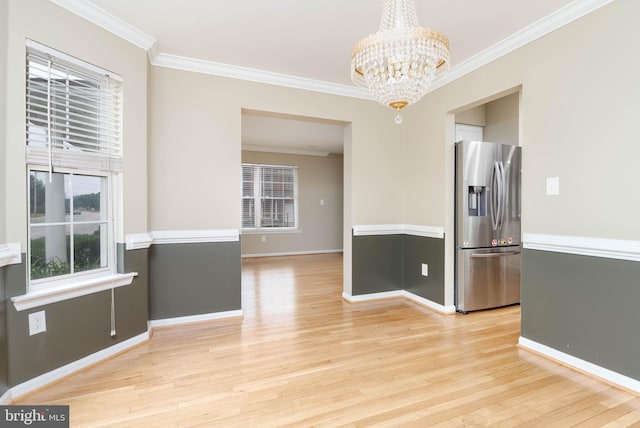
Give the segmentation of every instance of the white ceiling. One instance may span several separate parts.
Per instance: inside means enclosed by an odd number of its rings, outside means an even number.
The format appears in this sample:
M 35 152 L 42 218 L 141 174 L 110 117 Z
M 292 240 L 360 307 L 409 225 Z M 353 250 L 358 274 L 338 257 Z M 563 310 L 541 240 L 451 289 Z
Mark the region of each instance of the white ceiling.
M 151 54 L 167 54 L 275 73 L 339 85 L 351 85 L 349 68 L 352 48 L 362 38 L 377 31 L 381 15 L 383 0 L 179 0 L 51 0 L 66 7 L 71 6 L 106 12 L 147 35 L 156 42 Z M 573 0 L 415 0 L 419 24 L 442 32 L 450 39 L 452 68 L 481 53 L 495 44 L 570 4 Z M 244 117 L 257 127 L 268 126 L 269 137 L 265 135 L 267 128 L 255 130 L 245 124 L 242 131 L 247 138 L 246 144 L 279 144 L 270 120 L 276 120 L 279 125 L 276 129 L 284 129 L 289 122 L 282 118 L 245 114 Z M 302 133 L 301 144 L 305 147 L 316 145 L 322 150 L 334 151 L 335 147 L 325 148 L 322 141 L 305 137 L 318 137 L 318 123 L 313 123 L 314 128 Z M 293 120 L 290 126 L 299 128 L 301 120 Z
M 325 156 L 331 153 L 343 153 L 344 123 L 304 117 L 278 114 L 247 110 L 242 111 L 242 145 L 244 150 L 252 150 L 320 156 Z

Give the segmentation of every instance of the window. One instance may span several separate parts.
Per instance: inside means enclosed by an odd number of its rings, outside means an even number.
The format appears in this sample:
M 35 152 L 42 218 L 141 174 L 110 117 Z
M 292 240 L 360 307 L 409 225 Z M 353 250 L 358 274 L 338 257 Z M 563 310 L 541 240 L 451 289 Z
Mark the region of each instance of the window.
M 108 177 L 54 172 L 50 180 L 47 171 L 31 170 L 29 178 L 30 212 L 30 276 L 32 281 L 58 276 L 107 268 L 109 264 L 108 247 L 108 238 L 107 203 L 103 195 L 107 194 Z
M 297 167 L 291 166 L 275 166 L 251 164 L 242 164 L 242 184 L 242 228 L 246 230 L 280 230 L 297 229 L 298 225 L 297 188 Z
M 103 275 L 112 275 L 116 273 L 114 232 L 115 228 L 114 204 L 119 198 L 119 175 L 122 169 L 121 106 L 121 79 L 104 70 L 29 40 L 27 44 L 26 103 L 26 133 L 29 198 L 29 292 L 45 290 L 66 281 Z

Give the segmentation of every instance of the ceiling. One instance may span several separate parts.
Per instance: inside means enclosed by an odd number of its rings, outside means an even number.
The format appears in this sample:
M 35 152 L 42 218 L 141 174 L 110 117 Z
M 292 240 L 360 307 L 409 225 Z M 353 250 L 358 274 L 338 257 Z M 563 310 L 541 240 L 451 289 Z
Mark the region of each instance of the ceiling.
M 156 54 L 175 56 L 204 61 L 217 65 L 243 67 L 253 71 L 275 73 L 340 86 L 350 86 L 350 60 L 352 48 L 362 38 L 378 30 L 383 0 L 324 0 L 320 1 L 296 0 L 173 0 L 51 0 L 67 8 L 89 8 L 121 21 L 148 36 L 154 47 L 149 46 L 151 60 Z M 445 33 L 450 40 L 452 70 L 501 41 L 571 4 L 573 0 L 415 0 L 419 24 Z M 288 124 L 295 128 L 300 126 L 300 117 L 290 123 L 284 118 L 252 113 L 248 119 L 257 127 L 268 126 L 269 136 L 261 144 L 259 136 L 267 131 L 243 126 L 243 135 L 251 136 L 250 145 L 278 144 L 278 138 L 270 119 L 280 124 L 275 129 L 284 129 Z M 336 150 L 323 147 L 322 141 L 310 140 L 301 142 L 303 147 L 318 146 L 319 151 Z M 315 130 L 301 134 L 314 136 L 319 122 L 312 122 Z M 324 124 L 330 127 L 340 127 L 340 124 Z M 337 129 L 331 129 L 328 134 L 335 133 Z
M 331 153 L 343 153 L 344 137 L 344 123 L 305 117 L 247 110 L 242 111 L 242 150 L 250 150 L 321 156 L 326 156 Z

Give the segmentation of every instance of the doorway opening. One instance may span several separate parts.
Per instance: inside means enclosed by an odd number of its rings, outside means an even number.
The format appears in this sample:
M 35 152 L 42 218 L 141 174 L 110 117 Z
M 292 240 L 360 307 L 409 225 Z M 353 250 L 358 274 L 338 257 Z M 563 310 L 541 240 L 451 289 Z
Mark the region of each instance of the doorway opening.
M 254 110 L 242 109 L 242 148 L 241 161 L 243 166 L 241 251 L 243 259 L 255 257 L 292 256 L 327 253 L 342 253 L 344 249 L 345 204 L 349 203 L 345 196 L 348 186 L 345 179 L 349 175 L 345 168 L 345 138 L 349 123 L 325 119 Z M 254 175 L 247 173 L 255 170 L 260 172 Z M 281 216 L 288 216 L 284 224 Z
M 521 220 L 521 149 L 516 146 L 521 146 L 521 87 L 517 87 L 453 111 L 454 142 L 462 142 L 455 145 L 455 177 L 451 191 L 455 196 L 451 199 L 449 231 L 453 233 L 454 240 L 448 252 L 449 264 L 453 278 L 451 283 L 456 311 L 465 313 L 470 310 L 487 309 L 520 302 L 520 258 L 522 237 Z M 485 283 L 501 289 L 494 290 L 480 281 L 475 280 L 481 270 L 489 281 Z M 473 261 L 482 262 L 483 269 L 474 266 Z M 494 169 L 501 173 L 493 174 Z

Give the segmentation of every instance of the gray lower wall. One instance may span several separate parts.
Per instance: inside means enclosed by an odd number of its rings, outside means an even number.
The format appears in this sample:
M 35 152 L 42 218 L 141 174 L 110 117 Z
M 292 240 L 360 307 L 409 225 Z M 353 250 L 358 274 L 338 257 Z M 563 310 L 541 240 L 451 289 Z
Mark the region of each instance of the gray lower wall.
M 411 235 L 400 234 L 392 235 L 352 236 L 352 295 L 358 295 L 399 290 L 406 290 L 416 295 L 440 304 L 444 304 L 444 239 L 421 237 Z M 422 263 L 429 264 L 429 277 L 422 276 Z
M 376 235 L 374 236 L 353 236 L 352 245 L 352 294 L 355 295 L 375 293 L 398 290 L 402 290 L 403 280 L 403 249 L 404 235 Z
M 422 237 L 405 235 L 404 240 L 404 289 L 414 294 L 439 304 L 444 305 L 444 257 L 445 253 L 444 244 L 444 239 Z M 422 276 L 422 263 L 428 264 L 428 277 Z
M 139 274 L 130 285 L 115 289 L 115 307 L 116 335 L 111 337 L 111 291 L 104 291 L 18 312 L 11 303 L 7 303 L 9 376 L 9 385 L 14 386 L 147 331 L 148 301 L 147 249 L 124 252 L 118 251 L 123 259 L 117 263 L 127 271 L 135 271 Z M 6 280 L 11 296 L 24 294 L 26 290 L 26 269 L 24 263 L 6 267 Z M 29 336 L 28 325 L 28 314 L 45 310 L 47 332 Z
M 114 289 L 116 336 L 111 337 L 111 291 L 104 291 L 18 312 L 10 301 L 10 297 L 25 294 L 27 285 L 26 264 L 22 263 L 0 268 L 0 371 L 0 395 L 12 387 L 133 337 L 146 332 L 148 319 L 160 319 L 241 309 L 241 258 L 239 242 L 223 243 L 154 245 L 150 248 L 126 251 L 123 244 L 118 244 L 117 272 L 138 272 L 131 285 Z M 47 331 L 30 337 L 28 330 L 28 314 L 45 310 Z
M 524 249 L 522 263 L 522 336 L 560 351 L 640 381 L 640 312 L 637 307 L 640 302 L 640 263 L 636 262 Z
M 241 310 L 241 257 L 240 242 L 222 242 L 218 243 L 170 244 L 151 245 L 149 262 L 150 274 L 150 319 L 155 320 L 237 310 Z

